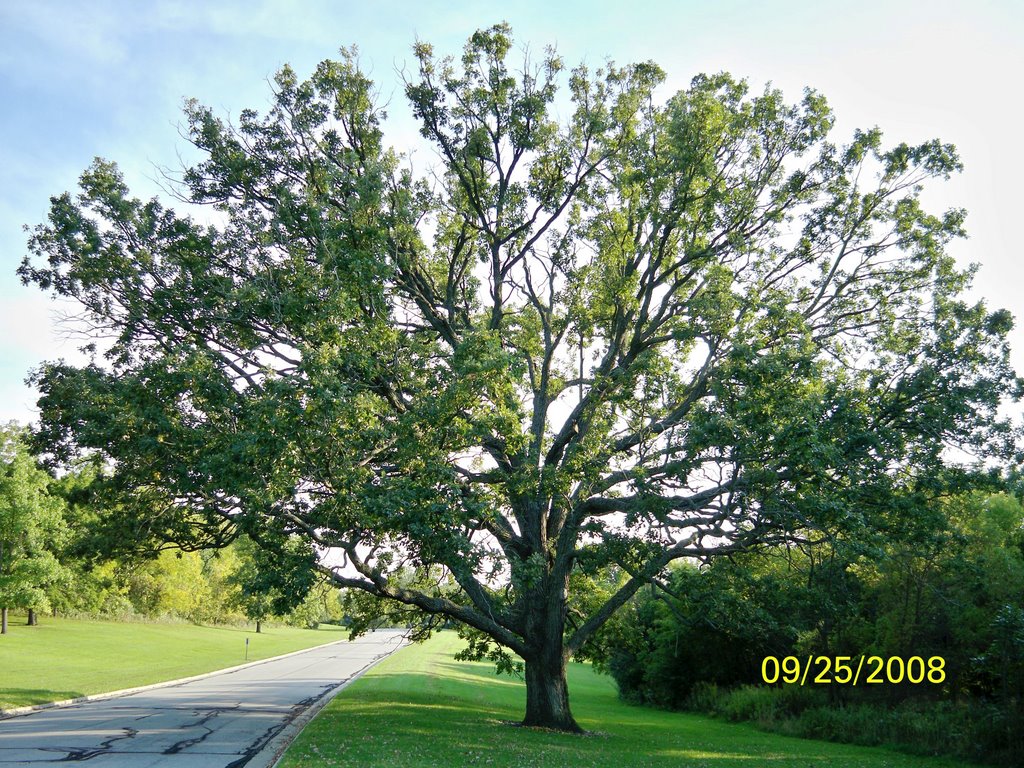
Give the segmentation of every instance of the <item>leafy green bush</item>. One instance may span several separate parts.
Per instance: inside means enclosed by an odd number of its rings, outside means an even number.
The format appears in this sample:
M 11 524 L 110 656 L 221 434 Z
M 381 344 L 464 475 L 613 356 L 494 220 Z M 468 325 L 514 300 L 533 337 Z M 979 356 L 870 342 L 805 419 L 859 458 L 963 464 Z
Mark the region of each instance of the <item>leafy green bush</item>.
M 748 721 L 765 730 L 793 736 L 872 746 L 883 745 L 922 755 L 950 755 L 1008 766 L 1020 766 L 1024 751 L 1024 724 L 1004 708 L 991 703 L 966 700 L 959 703 L 909 700 L 894 706 L 864 703 L 827 706 L 825 693 L 811 687 L 785 686 L 780 688 L 745 686 L 730 690 L 706 683 L 695 685 L 687 701 L 687 708 L 735 721 Z
M 763 686 L 742 686 L 731 691 L 723 699 L 721 707 L 721 715 L 731 721 L 749 721 L 761 724 L 770 724 L 777 720 L 776 708 L 778 701 L 773 689 Z
M 704 681 L 700 681 L 693 686 L 686 700 L 686 709 L 697 712 L 714 715 L 720 714 L 722 710 L 722 704 L 727 692 L 719 688 L 717 684 Z

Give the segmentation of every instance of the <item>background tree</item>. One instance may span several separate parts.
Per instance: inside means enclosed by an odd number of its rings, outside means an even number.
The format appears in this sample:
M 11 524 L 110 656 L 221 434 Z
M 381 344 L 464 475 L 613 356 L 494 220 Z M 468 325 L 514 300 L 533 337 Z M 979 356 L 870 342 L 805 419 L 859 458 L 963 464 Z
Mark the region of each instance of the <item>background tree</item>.
M 321 581 L 312 587 L 303 600 L 284 617 L 286 623 L 293 626 L 310 629 L 317 629 L 321 623 L 341 624 L 344 615 L 341 605 L 339 590 L 325 581 Z
M 60 498 L 49 493 L 52 478 L 38 466 L 25 441 L 26 431 L 12 422 L 0 429 L 0 634 L 6 634 L 8 629 L 8 612 L 11 607 L 28 610 L 30 624 L 35 624 L 35 611 L 48 609 L 48 587 L 60 580 L 63 570 L 53 553 L 53 549 L 63 537 Z
M 1024 510 L 1017 498 L 1005 493 L 977 492 L 955 496 L 937 505 L 938 519 L 935 524 L 896 534 L 875 560 L 859 565 L 856 576 L 866 585 L 859 612 L 867 619 L 873 631 L 864 639 L 871 644 L 847 650 L 863 650 L 885 656 L 940 656 L 945 660 L 947 677 L 946 690 L 954 697 L 964 694 L 991 695 L 994 689 L 990 680 L 980 680 L 977 659 L 993 639 L 993 623 L 1001 609 L 1011 604 L 1020 608 L 1024 599 L 1024 554 L 1018 546 L 1024 521 Z M 911 686 L 889 689 L 892 696 L 903 696 L 914 693 Z
M 159 205 L 132 198 L 116 167 L 99 159 L 82 177 L 80 195 L 54 197 L 48 223 L 34 229 L 22 279 L 79 301 L 88 322 L 110 344 L 103 361 L 83 368 L 51 363 L 40 370 L 41 443 L 60 461 L 93 450 L 117 467 L 107 488 L 132 491 L 120 508 L 126 530 L 191 546 L 225 543 L 240 531 L 271 548 L 300 535 L 309 562 L 329 547 L 344 563 L 318 566 L 335 584 L 463 623 L 478 655 L 525 662 L 527 724 L 573 730 L 564 665 L 615 611 L 677 558 L 699 558 L 866 524 L 895 497 L 933 494 L 951 479 L 946 447 L 963 444 L 996 456 L 1010 453 L 1009 429 L 995 416 L 1000 397 L 1015 387 L 1005 341 L 1011 318 L 959 299 L 968 279 L 943 250 L 962 231 L 963 211 L 931 216 L 919 205 L 921 186 L 961 168 L 953 147 L 936 141 L 885 148 L 879 130 L 857 132 L 845 147 L 829 142 L 832 114 L 816 92 L 792 106 L 771 88 L 756 96 L 729 75 L 697 76 L 689 88 L 664 101 L 656 93 L 665 76 L 654 63 L 564 71 L 555 53 L 513 63 L 510 30 L 502 25 L 472 35 L 460 60 L 438 60 L 426 43 L 415 46 L 418 68 L 405 91 L 438 164 L 422 178 L 384 146 L 371 86 L 349 50 L 302 83 L 288 67 L 277 75 L 274 105 L 265 117 L 246 109 L 233 126 L 194 102 L 187 107 L 189 138 L 207 158 L 183 174 L 183 195 L 219 210 L 223 224 L 204 227 Z M 571 603 L 569 591 L 601 576 L 612 565 L 627 576 L 604 599 Z
M 209 584 L 203 574 L 203 559 L 199 553 L 168 549 L 161 552 L 152 559 L 129 565 L 125 576 L 128 598 L 144 616 L 177 616 L 195 623 L 211 617 L 208 609 L 213 597 Z
M 229 578 L 229 582 L 235 589 L 231 599 L 231 606 L 240 609 L 247 619 L 255 623 L 255 632 L 260 633 L 262 629 L 262 623 L 273 615 L 273 596 L 267 586 L 260 583 L 259 571 L 250 553 L 244 553 L 238 568 Z
M 54 614 L 120 617 L 135 614 L 144 614 L 158 603 L 150 590 L 141 587 L 144 580 L 137 572 L 143 569 L 150 571 L 147 577 L 151 586 L 161 578 L 152 564 L 145 563 L 146 554 L 133 550 L 125 551 L 121 546 L 128 537 L 108 522 L 113 518 L 97 499 L 94 492 L 101 470 L 94 461 L 81 461 L 68 466 L 52 484 L 50 491 L 61 498 L 64 535 L 59 541 L 52 542 L 54 554 L 62 568 L 61 577 L 47 587 L 48 602 Z

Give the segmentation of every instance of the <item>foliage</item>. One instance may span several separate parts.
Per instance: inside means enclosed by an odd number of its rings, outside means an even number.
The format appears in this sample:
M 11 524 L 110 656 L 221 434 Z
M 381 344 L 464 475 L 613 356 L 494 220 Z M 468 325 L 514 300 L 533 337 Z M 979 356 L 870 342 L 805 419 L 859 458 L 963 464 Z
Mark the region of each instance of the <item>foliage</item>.
M 271 552 L 257 547 L 244 537 L 226 548 L 191 551 L 171 547 L 136 553 L 118 546 L 110 520 L 120 520 L 118 514 L 106 515 L 96 488 L 104 479 L 94 461 L 80 462 L 56 479 L 38 467 L 26 444 L 27 432 L 11 424 L 0 433 L 5 471 L 0 481 L 0 604 L 9 608 L 43 610 L 77 616 L 172 618 L 198 623 L 236 623 L 246 618 L 277 618 L 314 629 L 321 621 L 337 621 L 342 617 L 336 591 L 320 584 L 311 590 L 315 576 L 297 539 Z
M 179 549 L 165 549 L 147 558 L 111 557 L 76 572 L 76 593 L 63 595 L 62 611 L 71 615 L 119 618 L 168 618 L 206 624 L 237 624 L 247 620 L 264 622 L 271 619 L 312 628 L 325 621 L 338 622 L 342 617 L 337 591 L 321 583 L 310 585 L 315 574 L 307 568 L 298 571 L 295 580 L 287 582 L 284 569 L 268 565 L 268 554 L 243 538 L 220 550 L 183 551 Z
M 1024 509 L 1018 499 L 1006 494 L 973 493 L 951 499 L 941 508 L 948 521 L 931 534 L 891 543 L 886 556 L 860 568 L 860 577 L 868 587 L 861 613 L 874 621 L 875 633 L 870 639 L 872 649 L 883 655 L 941 655 L 946 659 L 951 693 L 991 694 L 992 684 L 978 677 L 980 670 L 974 661 L 993 639 L 993 622 L 1006 604 L 1021 606 L 1024 593 L 1024 551 L 1018 546 L 1024 525 Z
M 60 498 L 50 493 L 51 477 L 38 467 L 25 442 L 25 431 L 13 423 L 0 428 L 0 609 L 17 608 L 43 610 L 49 608 L 49 591 L 61 582 L 64 572 L 53 551 L 64 536 Z
M 680 569 L 668 580 L 666 592 L 641 592 L 596 640 L 623 698 L 671 708 L 690 708 L 736 720 L 750 720 L 779 732 L 867 744 L 901 745 L 926 753 L 940 752 L 1016 765 L 1024 751 L 1020 736 L 1024 722 L 1024 553 L 1018 544 L 1024 527 L 1024 506 L 1010 494 L 974 492 L 945 499 L 929 517 L 917 515 L 917 526 L 889 532 L 884 544 L 866 549 L 864 540 L 799 551 L 771 551 L 716 562 L 704 570 Z M 942 657 L 945 680 L 942 685 L 832 686 L 810 690 L 795 686 L 769 687 L 761 681 L 763 657 L 798 656 L 802 661 L 811 656 Z
M 97 551 L 91 538 L 98 516 L 96 507 L 89 502 L 89 490 L 99 470 L 92 462 L 82 462 L 70 467 L 58 478 L 51 478 L 51 491 L 63 501 L 62 522 L 65 535 L 58 540 L 52 540 L 54 555 L 62 567 L 62 578 L 50 585 L 48 592 L 49 604 L 54 614 L 123 612 L 123 603 L 114 589 L 115 567 L 113 563 L 97 564 Z
M 285 541 L 279 549 L 271 550 L 258 547 L 247 537 L 241 537 L 235 542 L 233 550 L 238 556 L 238 565 L 226 581 L 236 589 L 228 599 L 229 604 L 240 609 L 248 619 L 261 622 L 275 615 L 282 615 L 302 608 L 302 615 L 293 617 L 299 623 L 308 623 L 315 629 L 322 615 L 304 602 L 309 599 L 323 599 L 322 589 L 316 595 L 310 594 L 317 576 L 305 560 L 306 550 L 296 536 Z
M 1009 314 L 963 300 L 970 273 L 958 271 L 944 247 L 963 232 L 964 211 L 928 214 L 919 202 L 923 186 L 961 169 L 954 147 L 937 141 L 886 146 L 878 129 L 857 133 L 843 146 L 827 138 L 834 119 L 822 95 L 809 91 L 794 105 L 770 88 L 756 95 L 729 74 L 701 75 L 665 102 L 657 94 L 665 75 L 653 62 L 570 71 L 552 51 L 516 66 L 510 29 L 499 25 L 472 35 L 460 60 L 440 59 L 422 42 L 405 93 L 439 164 L 423 178 L 384 144 L 371 84 L 348 49 L 303 81 L 287 66 L 278 74 L 270 112 L 244 110 L 233 124 L 193 101 L 187 107 L 188 135 L 205 159 L 184 171 L 180 193 L 193 203 L 213 206 L 223 223 L 209 227 L 132 196 L 117 166 L 99 159 L 81 176 L 80 192 L 53 198 L 48 222 L 33 230 L 21 278 L 81 304 L 84 318 L 106 343 L 102 359 L 80 369 L 58 362 L 40 368 L 40 444 L 59 462 L 90 452 L 110 465 L 108 523 L 128 541 L 173 541 L 186 549 L 223 545 L 243 533 L 270 553 L 301 537 L 291 562 L 311 565 L 333 548 L 345 564 L 316 566 L 335 584 L 463 624 L 479 639 L 474 655 L 525 659 L 528 723 L 573 730 L 563 666 L 629 598 L 678 558 L 707 558 L 762 545 L 870 528 L 895 499 L 932 497 L 960 480 L 946 448 L 958 445 L 996 458 L 1013 455 L 1013 435 L 996 408 L 1019 387 L 1008 361 Z M 458 589 L 423 589 L 438 568 Z M 612 591 L 600 582 L 609 566 L 625 576 Z
M 1017 766 L 1024 747 L 1018 719 L 1011 719 L 1008 712 L 989 702 L 975 700 L 956 702 L 933 702 L 911 699 L 892 705 L 864 702 L 852 702 L 840 707 L 825 705 L 826 694 L 819 690 L 794 686 L 777 688 L 750 685 L 727 689 L 702 684 L 694 688 L 687 709 L 720 716 L 731 721 L 753 722 L 761 729 L 790 736 L 872 746 L 884 746 L 922 755 L 948 755 L 996 765 Z
M 786 656 L 793 652 L 801 636 L 807 634 L 822 614 L 823 590 L 813 577 L 810 585 L 786 572 L 775 559 L 740 557 L 717 562 L 704 572 L 688 565 L 675 569 L 660 590 L 653 587 L 637 595 L 594 641 L 593 653 L 600 668 L 612 674 L 624 699 L 671 708 L 682 707 L 695 687 L 703 683 L 728 687 L 760 680 L 762 659 L 766 655 Z
M 342 609 L 339 591 L 326 583 L 322 582 L 312 587 L 301 602 L 296 606 L 284 617 L 287 624 L 293 626 L 311 629 L 316 629 L 323 623 L 340 624 L 344 617 Z

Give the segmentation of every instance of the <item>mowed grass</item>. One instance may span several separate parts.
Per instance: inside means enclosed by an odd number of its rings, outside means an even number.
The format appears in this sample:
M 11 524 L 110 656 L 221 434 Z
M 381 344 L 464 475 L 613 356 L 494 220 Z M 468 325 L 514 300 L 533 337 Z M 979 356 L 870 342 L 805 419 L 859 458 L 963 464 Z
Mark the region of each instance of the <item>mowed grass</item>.
M 245 663 L 245 639 L 249 639 L 248 661 L 258 660 L 346 638 L 347 634 L 338 627 L 310 630 L 281 627 L 265 627 L 260 635 L 246 628 L 201 626 L 165 623 L 126 623 L 41 617 L 39 626 L 24 626 L 22 617 L 12 616 L 8 634 L 0 637 L 0 709 L 9 709 L 150 684 L 190 676 Z
M 495 677 L 489 664 L 453 662 L 452 657 L 460 642 L 447 632 L 419 646 L 407 647 L 385 660 L 344 690 L 309 724 L 287 751 L 279 768 L 347 766 L 391 768 L 485 766 L 494 768 L 567 767 L 647 768 L 653 766 L 728 768 L 827 766 L 837 768 L 944 768 L 966 764 L 944 759 L 915 757 L 885 750 L 790 738 L 761 732 L 750 726 L 730 724 L 704 717 L 626 705 L 618 700 L 613 683 L 584 665 L 571 664 L 570 685 L 573 714 L 588 734 L 578 737 L 508 724 L 522 719 L 525 697 L 523 684 L 507 677 Z

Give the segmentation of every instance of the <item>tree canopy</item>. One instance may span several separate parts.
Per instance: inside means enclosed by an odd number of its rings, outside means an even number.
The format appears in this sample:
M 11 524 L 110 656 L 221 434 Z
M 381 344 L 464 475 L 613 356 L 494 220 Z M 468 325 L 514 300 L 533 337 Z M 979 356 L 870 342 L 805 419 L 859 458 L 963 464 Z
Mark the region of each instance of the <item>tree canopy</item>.
M 205 159 L 183 172 L 181 195 L 217 210 L 221 223 L 205 226 L 154 201 L 134 199 L 116 165 L 99 159 L 82 175 L 79 194 L 54 197 L 48 222 L 34 229 L 22 279 L 77 302 L 105 350 L 91 366 L 46 363 L 34 376 L 42 395 L 39 440 L 58 462 L 95 451 L 115 470 L 104 482 L 124 496 L 114 510 L 123 531 L 192 546 L 223 544 L 242 532 L 272 553 L 298 535 L 308 547 L 288 567 L 315 567 L 339 585 L 466 626 L 475 654 L 526 661 L 526 723 L 573 730 L 564 665 L 620 606 L 671 563 L 869 525 L 877 509 L 920 510 L 919 501 L 959 482 L 951 447 L 998 458 L 1013 455 L 1013 433 L 997 414 L 1000 399 L 1019 389 L 1006 350 L 1011 315 L 963 299 L 970 272 L 957 269 L 945 246 L 963 233 L 964 211 L 929 214 L 919 201 L 923 186 L 961 170 L 954 147 L 940 142 L 886 145 L 879 129 L 856 132 L 845 145 L 831 141 L 832 114 L 823 96 L 810 90 L 794 105 L 771 87 L 757 94 L 729 74 L 697 75 L 687 89 L 663 99 L 664 73 L 653 63 L 569 70 L 550 49 L 537 60 L 516 52 L 509 28 L 499 25 L 472 35 L 459 59 L 439 58 L 422 42 L 405 93 L 435 160 L 426 170 L 385 145 L 372 85 L 350 49 L 303 81 L 287 66 L 277 76 L 269 113 L 244 110 L 233 123 L 195 102 L 187 103 L 188 137 Z M 609 588 L 607 568 L 624 575 Z

